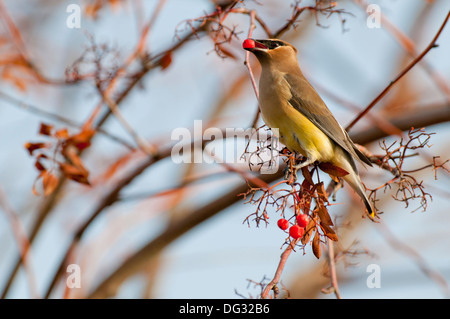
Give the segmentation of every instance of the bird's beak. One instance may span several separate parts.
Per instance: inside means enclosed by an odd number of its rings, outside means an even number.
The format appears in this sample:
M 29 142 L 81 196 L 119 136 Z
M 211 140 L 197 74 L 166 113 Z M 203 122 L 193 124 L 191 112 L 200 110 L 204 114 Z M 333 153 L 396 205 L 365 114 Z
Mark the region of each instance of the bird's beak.
M 252 52 L 253 51 L 267 51 L 268 49 L 268 47 L 254 39 L 249 38 L 245 40 L 244 39 L 243 46 L 244 49 Z

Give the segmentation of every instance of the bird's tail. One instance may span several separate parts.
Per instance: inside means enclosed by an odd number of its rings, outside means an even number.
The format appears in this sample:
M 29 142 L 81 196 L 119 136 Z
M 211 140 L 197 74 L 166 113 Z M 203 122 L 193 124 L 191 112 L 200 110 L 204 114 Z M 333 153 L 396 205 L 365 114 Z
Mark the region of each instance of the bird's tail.
M 363 185 L 357 172 L 353 171 L 348 173 L 350 174 L 343 177 L 344 181 L 346 181 L 359 196 L 360 196 L 364 203 L 367 211 L 370 217 L 374 218 L 375 210 L 372 204 L 369 200 L 365 193 L 365 189 Z
M 335 160 L 336 160 L 335 164 L 340 167 L 347 171 L 349 174 L 343 177 L 344 181 L 348 183 L 356 193 L 360 196 L 364 203 L 368 213 L 371 218 L 374 218 L 375 212 L 374 207 L 367 197 L 365 192 L 365 188 L 362 183 L 357 170 L 355 162 L 351 156 L 347 153 L 342 150 L 336 154 Z

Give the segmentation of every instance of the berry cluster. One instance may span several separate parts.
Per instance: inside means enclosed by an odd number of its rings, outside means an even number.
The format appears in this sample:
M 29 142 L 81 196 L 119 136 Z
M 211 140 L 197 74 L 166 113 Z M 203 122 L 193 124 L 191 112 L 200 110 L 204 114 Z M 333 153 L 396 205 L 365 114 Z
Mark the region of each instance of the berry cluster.
M 289 228 L 289 234 L 292 238 L 297 239 L 303 237 L 303 236 L 305 232 L 305 227 L 308 225 L 309 221 L 309 216 L 305 214 L 298 214 L 296 218 L 296 224 L 293 225 L 289 227 L 290 223 L 289 222 L 289 221 L 283 218 L 279 219 L 277 223 L 278 227 L 283 230 L 287 230 Z

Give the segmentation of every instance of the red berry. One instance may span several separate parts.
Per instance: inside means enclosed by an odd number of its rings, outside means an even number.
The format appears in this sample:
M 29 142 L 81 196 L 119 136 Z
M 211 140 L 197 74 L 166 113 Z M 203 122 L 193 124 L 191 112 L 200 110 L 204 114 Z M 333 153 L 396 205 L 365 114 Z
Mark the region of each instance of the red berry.
M 288 220 L 282 218 L 278 220 L 277 224 L 280 229 L 285 230 L 289 227 L 289 223 Z
M 247 39 L 245 40 L 244 40 L 243 44 L 243 48 L 246 49 L 250 49 L 255 48 L 255 41 L 251 39 Z
M 304 233 L 304 228 L 301 227 L 297 225 L 292 225 L 289 230 L 289 234 L 292 238 L 297 239 L 303 237 Z
M 299 214 L 296 219 L 297 221 L 298 226 L 303 227 L 303 228 L 307 226 L 309 222 L 310 219 L 308 215 L 304 214 Z

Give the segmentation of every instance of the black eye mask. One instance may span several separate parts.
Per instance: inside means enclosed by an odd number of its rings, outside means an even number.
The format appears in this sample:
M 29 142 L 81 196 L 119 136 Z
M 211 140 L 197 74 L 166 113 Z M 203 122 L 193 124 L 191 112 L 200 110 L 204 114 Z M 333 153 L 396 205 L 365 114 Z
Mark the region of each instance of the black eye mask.
M 282 41 L 265 40 L 255 40 L 258 42 L 262 44 L 268 48 L 269 49 L 274 49 L 281 46 L 285 46 L 285 43 L 281 42 Z

